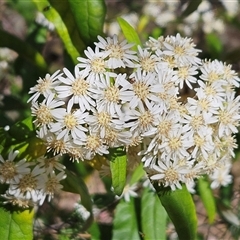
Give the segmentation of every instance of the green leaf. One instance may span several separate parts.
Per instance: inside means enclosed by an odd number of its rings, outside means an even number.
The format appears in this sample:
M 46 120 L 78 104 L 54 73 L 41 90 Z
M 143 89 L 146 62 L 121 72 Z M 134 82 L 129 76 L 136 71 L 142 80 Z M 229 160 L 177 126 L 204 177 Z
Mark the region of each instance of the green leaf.
M 21 57 L 25 58 L 28 62 L 28 63 L 32 64 L 36 66 L 40 69 L 45 72 L 47 71 L 47 65 L 42 55 L 33 47 L 26 42 L 5 31 L 1 29 L 0 30 L 0 37 L 1 35 L 0 47 L 6 47 L 11 49 L 17 52 Z
M 139 37 L 137 33 L 133 27 L 126 21 L 122 18 L 118 17 L 120 18 L 117 18 L 119 24 L 122 30 L 125 37 L 129 43 L 133 43 L 135 44 L 132 48 L 133 50 L 137 50 L 137 46 L 140 45 L 140 46 L 142 45 Z
M 198 185 L 197 185 L 199 193 L 200 196 L 204 206 L 207 212 L 208 216 L 208 220 L 210 224 L 213 223 L 216 215 L 216 205 L 213 194 L 212 189 L 211 189 L 208 181 L 204 178 L 199 178 L 198 181 Z
M 77 26 L 76 19 L 73 12 L 72 11 L 71 6 L 69 0 L 62 1 L 56 0 L 49 0 L 49 2 L 51 5 L 58 13 L 61 18 L 62 21 L 65 25 L 67 29 L 69 36 L 71 39 L 72 43 L 79 53 L 80 55 L 86 47 L 85 43 L 84 43 L 82 37 L 81 39 L 80 33 Z M 78 1 L 76 2 L 80 3 L 82 2 Z M 78 7 L 77 10 L 79 9 Z
M 158 194 L 159 198 L 169 217 L 173 223 L 177 232 L 179 240 L 183 240 L 190 239 L 192 240 L 196 239 L 197 221 L 195 206 L 191 195 L 183 184 L 182 189 L 178 189 L 174 191 L 170 189 L 158 186 L 155 182 L 154 186 Z
M 106 11 L 105 1 L 103 0 L 83 0 L 79 1 L 73 0 L 68 0 L 69 3 L 71 11 L 76 22 L 76 27 L 77 27 L 80 34 L 81 38 L 87 46 L 91 45 L 97 38 L 98 35 L 103 35 L 103 27 L 105 19 Z
M 146 175 L 146 173 L 143 168 L 143 164 L 141 162 L 139 165 L 134 171 L 131 177 L 131 179 L 129 183 L 130 186 L 133 185 L 133 184 L 138 182 L 142 177 Z
M 132 197 L 129 202 L 127 202 L 123 200 L 121 200 L 117 206 L 113 223 L 113 235 L 112 239 L 117 240 L 123 240 L 121 239 L 128 240 L 140 240 L 140 238 L 138 232 L 138 228 L 136 215 L 134 203 L 134 199 Z
M 88 230 L 88 231 L 91 235 L 91 240 L 99 240 L 100 238 L 100 234 L 101 236 L 99 228 L 96 222 L 93 222 L 93 223 Z
M 17 158 L 22 159 L 24 158 L 29 161 L 37 158 L 45 154 L 46 150 L 46 146 L 42 140 L 36 137 L 36 132 L 32 121 L 32 117 L 28 117 L 28 118 L 18 122 L 12 126 L 10 128 L 7 132 L 2 127 L 0 130 L 0 142 L 4 147 L 3 154 L 7 155 L 10 149 L 17 150 L 19 151 Z
M 141 199 L 141 222 L 143 235 L 145 240 L 158 239 L 165 240 L 166 238 L 166 228 L 167 214 L 160 201 L 156 193 L 149 189 L 150 188 L 145 188 Z
M 9 128 L 11 129 L 8 130 L 8 134 L 12 137 L 19 141 L 24 140 L 34 135 L 35 135 L 34 126 L 32 121 L 32 117 L 29 117 L 23 120 L 18 122 Z
M 43 12 L 44 16 L 51 22 L 53 23 L 57 31 L 59 36 L 62 40 L 68 53 L 71 57 L 73 62 L 77 64 L 77 58 L 80 54 L 79 53 L 73 44 L 73 41 L 71 37 L 75 37 L 76 35 L 75 31 L 72 29 L 76 28 L 75 22 L 68 18 L 71 17 L 71 13 L 65 17 L 70 21 L 70 22 L 68 26 L 72 26 L 68 28 L 67 27 L 59 12 L 52 6 L 51 7 L 50 1 L 53 5 L 56 4 L 62 9 L 66 8 L 66 12 L 65 11 L 63 12 L 68 13 L 69 6 L 66 7 L 66 4 L 68 4 L 68 1 L 52 1 L 44 0 L 40 1 L 36 0 L 32 0 L 36 5 L 39 11 Z M 82 46 L 82 43 L 79 37 L 77 42 L 75 42 L 76 46 Z M 47 6 L 47 10 L 45 10 L 46 8 Z M 82 47 L 85 48 L 85 46 Z
M 186 8 L 182 13 L 181 18 L 184 18 L 188 16 L 196 10 L 200 4 L 201 4 L 202 0 L 195 0 L 193 1 L 189 0 L 189 2 Z
M 1 221 L 0 222 L 0 227 L 1 239 L 8 240 L 18 240 L 16 239 L 32 240 L 33 238 L 33 220 L 34 212 L 33 210 L 15 211 L 10 212 L 4 208 L 1 207 L 0 210 Z
M 209 52 L 210 52 L 212 57 L 215 58 L 219 58 L 221 53 L 223 49 L 223 47 L 222 43 L 220 39 L 217 35 L 213 33 L 208 33 L 210 34 L 206 34 L 206 41 L 208 48 Z
M 126 153 L 123 149 L 119 147 L 120 148 L 111 149 L 109 150 L 110 154 L 109 156 L 111 173 L 112 177 L 112 186 L 114 189 L 115 195 L 116 193 L 119 197 L 121 195 L 125 186 L 126 180 L 126 176 L 127 158 Z

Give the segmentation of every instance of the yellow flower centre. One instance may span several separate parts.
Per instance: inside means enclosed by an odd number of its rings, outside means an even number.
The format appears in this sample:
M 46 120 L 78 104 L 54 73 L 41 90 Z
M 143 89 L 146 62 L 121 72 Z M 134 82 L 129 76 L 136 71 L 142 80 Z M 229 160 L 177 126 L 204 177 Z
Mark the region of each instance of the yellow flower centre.
M 145 100 L 147 97 L 149 93 L 149 87 L 143 82 L 134 82 L 133 85 L 133 89 L 138 98 L 142 99 L 140 100 Z
M 144 129 L 150 124 L 153 122 L 153 118 L 152 114 L 148 111 L 144 112 L 139 118 L 140 126 Z
M 110 87 L 105 90 L 105 91 L 104 95 L 106 99 L 110 102 L 115 102 L 115 103 L 119 101 L 119 89 L 117 87 L 113 86 Z
M 109 124 L 111 120 L 111 117 L 109 113 L 105 112 L 100 112 L 98 115 L 98 121 L 101 126 L 103 126 L 107 127 Z
M 0 173 L 3 177 L 5 180 L 9 180 L 13 179 L 13 178 L 17 173 L 16 168 L 13 162 L 8 160 L 5 161 L 5 162 L 0 165 Z
M 53 177 L 49 178 L 45 185 L 45 189 L 46 193 L 51 194 L 53 194 L 56 190 L 58 188 L 56 188 L 59 184 L 59 182 L 57 178 L 56 177 Z
M 103 73 L 107 70 L 105 68 L 105 63 L 104 59 L 100 58 L 96 58 L 92 60 L 91 63 L 91 70 L 95 73 Z
M 70 157 L 70 160 L 75 161 L 77 161 L 78 163 L 79 159 L 83 159 L 83 153 L 82 148 L 78 147 L 79 148 L 70 148 L 68 149 L 68 153 Z
M 209 107 L 209 103 L 210 104 L 208 100 L 206 99 L 202 99 L 198 100 L 200 106 L 203 111 L 208 111 Z
M 33 177 L 31 173 L 25 175 L 20 179 L 19 184 L 19 188 L 22 193 L 24 193 L 24 192 L 33 190 L 37 188 L 37 179 Z
M 89 135 L 87 138 L 86 144 L 86 148 L 94 151 L 100 147 L 101 143 L 100 138 L 97 136 L 93 135 Z
M 122 47 L 118 44 L 111 44 L 107 46 L 106 49 L 106 50 L 110 50 L 111 52 L 109 56 L 109 57 L 118 59 L 122 59 L 123 57 L 124 51 L 123 53 Z
M 87 93 L 87 88 L 88 90 L 89 84 L 83 79 L 79 79 L 81 78 L 77 79 L 73 82 L 72 87 L 72 91 L 73 95 L 77 96 L 81 96 Z
M 180 78 L 185 79 L 189 76 L 188 67 L 179 67 L 178 71 L 178 75 Z
M 179 137 L 174 137 L 170 139 L 169 142 L 169 146 L 173 151 L 179 149 L 181 146 L 182 145 L 180 140 Z
M 176 46 L 174 49 L 174 53 L 178 55 L 184 55 L 185 53 L 185 49 L 184 48 L 180 46 Z
M 39 83 L 38 83 L 37 87 L 39 92 L 42 94 L 48 89 L 49 89 L 52 83 L 52 80 L 49 78 L 45 79 L 41 79 L 43 80 Z
M 206 94 L 208 95 L 215 96 L 216 95 L 216 91 L 213 87 L 209 86 L 208 85 L 205 89 Z
M 171 66 L 171 68 L 175 67 L 175 60 L 173 56 L 164 56 L 164 57 L 163 61 L 167 62 L 170 68 Z
M 144 57 L 146 58 L 142 58 L 140 61 L 140 65 L 141 64 L 143 70 L 145 70 L 147 72 L 153 72 L 155 68 L 155 62 L 156 64 L 155 60 L 149 57 Z
M 116 131 L 112 129 L 108 128 L 106 132 L 106 134 L 104 140 L 105 140 L 107 144 L 112 144 L 116 142 L 117 140 L 118 135 Z
M 199 147 L 203 146 L 205 142 L 204 138 L 202 138 L 198 135 L 195 135 L 194 138 L 194 142 L 197 147 Z
M 233 122 L 232 119 L 232 115 L 225 111 L 220 111 L 219 114 L 219 122 L 220 122 L 225 125 L 232 124 L 234 124 Z M 234 125 L 237 125 L 237 122 L 236 124 Z
M 49 108 L 45 105 L 41 104 L 39 108 L 36 112 L 37 121 L 38 125 L 43 125 L 48 124 L 53 121 L 53 118 Z
M 213 71 L 211 71 L 208 75 L 208 80 L 209 82 L 213 82 L 217 80 L 219 80 L 220 76 L 220 75 Z
M 193 116 L 191 120 L 191 125 L 195 131 L 197 129 L 202 125 L 203 125 L 203 116 L 201 115 L 197 115 L 199 116 Z
M 158 134 L 161 135 L 167 136 L 171 127 L 171 125 L 172 125 L 170 121 L 166 120 L 163 121 L 159 124 L 157 128 L 158 130 Z
M 177 171 L 172 168 L 170 168 L 166 170 L 165 173 L 165 181 L 168 182 L 172 183 L 179 180 L 179 177 Z
M 67 151 L 66 150 L 65 142 L 62 140 L 61 139 L 59 140 L 54 139 L 53 141 L 47 143 L 48 146 L 47 147 L 48 151 L 52 149 L 54 154 L 55 155 L 61 153 L 59 154 L 63 154 Z
M 77 120 L 75 116 L 72 114 L 67 114 L 64 118 L 64 122 L 66 127 L 68 130 L 72 130 L 77 124 Z

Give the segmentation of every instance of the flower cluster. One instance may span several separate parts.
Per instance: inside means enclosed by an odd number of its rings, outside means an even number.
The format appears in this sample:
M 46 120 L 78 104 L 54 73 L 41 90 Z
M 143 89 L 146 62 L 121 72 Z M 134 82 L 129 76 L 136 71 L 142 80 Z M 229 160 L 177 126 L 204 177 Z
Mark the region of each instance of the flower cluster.
M 8 184 L 8 188 L 5 194 L 1 195 L 5 199 L 4 203 L 12 203 L 13 205 L 17 205 L 23 208 L 26 208 L 35 204 L 42 205 L 46 198 L 50 201 L 54 194 L 59 191 L 62 187 L 60 181 L 66 177 L 64 170 L 66 168 L 55 158 L 51 158 L 47 159 L 43 157 L 39 158 L 37 164 L 32 163 L 28 162 L 24 159 L 16 161 L 17 156 L 19 152 L 17 151 L 10 151 L 6 160 L 0 154 L 0 180 L 1 184 Z
M 138 46 L 136 51 L 132 50 L 133 45 L 124 40 L 120 42 L 116 36 L 104 38 L 99 36 L 94 49 L 88 47 L 85 51 L 85 57 L 79 57 L 73 73 L 64 67 L 63 72 L 57 71 L 52 75 L 47 74 L 44 78 L 40 78 L 35 86 L 30 89 L 31 96 L 29 100 L 32 104 L 31 110 L 34 117 L 34 122 L 38 130 L 37 135 L 46 142 L 47 149 L 55 155 L 68 154 L 72 160 L 91 160 L 97 155 L 109 155 L 109 148 L 114 148 L 122 146 L 130 153 L 133 148 L 138 150 L 136 155 L 140 156 L 146 170 L 151 180 L 155 181 L 164 186 L 170 186 L 173 190 L 181 187 L 181 183 L 185 183 L 190 191 L 193 190 L 194 180 L 204 174 L 208 174 L 211 180 L 213 188 L 228 184 L 231 180 L 229 173 L 231 165 L 231 159 L 234 155 L 233 149 L 237 147 L 233 134 L 237 132 L 240 117 L 239 112 L 239 96 L 235 97 L 234 88 L 239 86 L 239 78 L 231 66 L 219 61 L 201 60 L 198 56 L 199 51 L 190 38 L 183 38 L 178 34 L 174 36 L 161 37 L 157 39 L 151 38 L 146 43 L 144 47 Z M 128 154 L 128 162 L 136 161 L 132 154 Z

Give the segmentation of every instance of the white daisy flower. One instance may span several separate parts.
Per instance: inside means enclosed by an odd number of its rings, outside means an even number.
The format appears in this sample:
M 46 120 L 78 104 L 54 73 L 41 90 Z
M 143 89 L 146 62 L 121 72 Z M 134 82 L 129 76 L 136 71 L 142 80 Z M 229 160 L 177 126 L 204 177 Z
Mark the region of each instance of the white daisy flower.
M 190 114 L 192 115 L 197 114 L 195 115 L 203 114 L 205 119 L 207 118 L 207 116 L 209 113 L 213 115 L 218 113 L 219 103 L 214 102 L 210 97 L 200 96 L 199 95 L 199 99 L 196 99 L 189 97 L 187 99 L 186 107 Z
M 62 171 L 57 174 L 53 171 L 48 174 L 43 174 L 41 175 L 42 179 L 41 183 L 39 185 L 39 189 L 41 189 L 39 195 L 39 204 L 42 205 L 45 200 L 46 196 L 48 200 L 50 203 L 50 201 L 54 196 L 54 194 L 60 191 L 63 187 L 59 182 L 67 177 L 64 171 Z
M 191 154 L 193 158 L 196 158 L 197 155 L 202 154 L 203 158 L 207 159 L 209 154 L 210 153 L 214 150 L 214 146 L 215 147 L 213 143 L 212 136 L 213 133 L 212 128 L 206 126 L 202 126 L 193 134 L 192 139 L 194 143 L 194 147 L 192 149 Z
M 234 100 L 230 101 L 230 99 L 226 102 L 224 106 L 220 106 L 220 108 L 217 114 L 219 123 L 219 128 L 218 133 L 220 137 L 224 136 L 224 134 L 229 135 L 233 133 L 237 133 L 238 131 L 237 127 L 239 126 L 240 114 L 239 115 L 240 104 L 239 99 L 240 101 L 240 96 L 237 96 Z
M 103 138 L 103 142 L 108 146 L 112 148 L 116 148 L 116 147 L 129 145 L 131 142 L 131 133 L 127 130 L 118 130 L 114 128 L 108 127 L 110 128 L 107 128 L 105 137 Z
M 239 78 L 237 73 L 235 72 L 237 71 L 232 70 L 232 66 L 230 65 L 226 65 L 225 63 L 220 62 L 220 64 L 222 63 L 223 65 L 223 79 L 227 81 L 228 84 L 235 87 L 239 87 L 240 85 L 240 78 Z
M 4 159 L 1 154 L 0 157 L 0 182 L 3 183 L 8 183 L 12 181 L 13 180 L 17 180 L 24 174 L 28 174 L 30 171 L 30 167 L 29 169 L 30 164 L 24 159 L 21 160 L 17 162 L 14 161 L 16 157 L 19 153 L 19 151 L 15 151 L 11 150 L 8 155 L 7 159 Z
M 236 136 L 234 135 L 228 135 L 226 136 L 227 135 L 223 136 L 220 140 L 220 149 L 228 155 L 232 157 L 235 157 L 235 154 L 234 149 L 237 149 L 238 145 L 237 143 Z
M 94 93 L 92 97 L 96 99 L 97 105 L 97 111 L 106 111 L 110 113 L 111 115 L 115 115 L 117 113 L 118 117 L 122 115 L 122 111 L 121 108 L 123 103 L 127 102 L 132 98 L 133 94 L 133 92 L 127 88 L 129 84 L 127 80 L 126 79 L 126 74 L 119 74 L 115 77 L 117 78 L 111 78 L 107 73 L 105 77 L 100 80 L 102 81 L 97 82 L 95 88 L 92 89 L 93 94 Z
M 211 181 L 212 181 L 210 186 L 211 186 L 212 189 L 215 189 L 221 186 L 226 186 L 232 182 L 232 175 L 230 175 L 230 172 L 232 164 L 228 163 L 224 164 L 222 164 L 217 168 L 214 169 L 213 173 L 209 176 Z
M 160 105 L 154 105 L 151 103 L 149 104 L 150 108 L 149 107 L 146 109 L 141 101 L 138 105 L 138 108 L 134 109 L 131 110 L 131 116 L 128 116 L 129 120 L 129 122 L 125 124 L 125 127 L 130 127 L 130 131 L 132 132 L 136 130 L 140 133 L 138 134 L 144 133 L 149 130 L 153 128 L 152 127 L 156 125 L 156 120 L 160 114 L 161 110 L 159 106 Z
M 43 95 L 46 99 L 50 94 L 55 93 L 55 87 L 59 84 L 58 79 L 62 74 L 61 72 L 59 75 L 60 70 L 58 70 L 51 75 L 50 74 L 46 74 L 45 78 L 39 78 L 39 80 L 37 80 L 37 85 L 34 85 L 36 86 L 30 88 L 29 94 L 34 94 L 29 98 L 28 102 L 33 101 L 37 101 L 40 95 Z
M 224 66 L 221 61 L 220 63 L 218 60 L 210 61 L 204 60 L 206 61 L 202 61 L 202 66 L 200 67 L 200 71 L 203 73 L 200 75 L 200 79 L 201 79 L 208 82 L 212 83 L 216 81 L 223 84 L 226 84 L 223 78 L 224 70 Z
M 135 72 L 129 77 L 133 78 L 133 83 L 129 85 L 129 89 L 130 89 L 134 92 L 134 96 L 130 99 L 129 105 L 132 109 L 133 108 L 137 107 L 140 103 L 140 102 L 146 104 L 147 108 L 151 108 L 151 106 L 150 102 L 152 101 L 159 104 L 160 100 L 157 94 L 163 91 L 161 85 L 156 82 L 156 74 L 154 73 L 147 73 L 145 76 L 139 68 L 138 68 L 136 72 Z
M 35 203 L 30 199 L 26 199 L 26 197 L 22 194 L 21 194 L 17 196 L 11 195 L 8 190 L 4 193 L 6 194 L 3 194 L 0 196 L 4 198 L 3 204 L 9 204 L 9 203 L 13 205 L 13 206 L 17 206 L 24 209 L 25 208 L 33 207 L 36 203 Z
M 178 78 L 174 71 L 171 69 L 161 69 L 159 65 L 156 70 L 157 71 L 156 80 L 157 78 L 157 83 L 156 85 L 152 87 L 158 88 L 158 93 L 156 94 L 159 99 L 157 103 L 158 104 L 159 104 L 162 110 L 162 111 L 167 112 L 170 107 L 171 109 L 172 101 L 177 101 L 179 92 L 178 86 Z
M 54 99 L 54 94 L 52 93 L 45 99 L 44 99 L 42 103 L 34 102 L 33 100 L 31 109 L 32 113 L 32 116 L 34 116 L 37 118 L 32 122 L 34 122 L 37 128 L 39 128 L 39 137 L 42 138 L 47 134 L 50 123 L 53 123 L 54 119 L 52 113 L 53 110 L 58 108 L 58 107 L 63 105 L 65 104 L 63 101 L 57 100 Z
M 187 66 L 179 66 L 176 72 L 177 77 L 178 75 L 178 80 L 180 89 L 182 89 L 184 85 L 184 82 L 191 90 L 192 88 L 192 84 L 197 82 L 197 78 L 193 76 L 199 73 L 195 70 L 197 70 L 197 67 L 195 66 L 189 65 L 185 65 Z
M 198 53 L 202 51 L 200 50 L 195 48 L 195 44 L 193 43 L 191 38 L 185 38 L 181 37 L 179 33 L 175 36 L 170 36 L 166 37 L 163 43 L 164 48 L 163 51 L 164 54 L 169 56 L 173 56 L 175 60 L 175 64 L 178 66 L 187 65 L 197 65 L 201 63 L 201 59 L 197 57 Z
M 50 174 L 50 173 L 55 171 L 56 170 L 60 171 L 64 171 L 66 167 L 62 164 L 59 162 L 59 158 L 56 156 L 52 158 L 47 158 L 43 156 L 41 157 L 37 160 L 38 164 L 39 167 L 41 168 L 45 168 L 45 172 L 46 174 Z
M 79 162 L 79 160 L 84 161 L 84 159 L 86 154 L 87 148 L 86 150 L 84 145 L 77 145 L 77 144 L 72 141 L 74 140 L 67 142 L 66 147 L 66 152 L 68 155 L 70 159 L 70 161 L 75 161 Z M 79 143 L 82 144 L 82 142 Z
M 136 183 L 135 183 L 131 185 L 128 184 L 124 187 L 122 195 L 121 194 L 120 198 L 125 198 L 123 199 L 127 202 L 130 202 L 130 198 L 132 197 L 136 198 L 134 197 L 138 197 L 138 196 L 137 192 L 136 192 L 138 188 L 138 184 Z
M 42 138 L 46 145 L 47 151 L 48 152 L 52 152 L 54 156 L 59 154 L 60 155 L 65 154 L 66 152 L 67 144 L 70 139 L 70 137 L 65 137 L 65 139 L 57 139 L 58 134 L 53 133 L 49 130 L 47 134 Z M 40 137 L 38 133 L 37 132 L 37 136 Z
M 180 127 L 179 122 L 179 118 L 176 114 L 175 111 L 169 111 L 169 112 L 158 115 L 156 120 L 154 123 L 155 126 L 141 135 L 146 136 L 156 136 L 160 139 L 164 138 L 162 137 L 167 137 L 170 131 L 174 131 L 178 129 Z
M 78 67 L 76 65 L 75 68 L 75 76 L 72 75 L 70 71 L 66 68 L 63 69 L 64 74 L 65 72 L 66 77 L 59 77 L 60 82 L 63 83 L 55 88 L 59 99 L 68 99 L 67 106 L 69 112 L 72 108 L 74 104 L 78 104 L 80 110 L 83 112 L 86 110 L 90 110 L 91 106 L 95 107 L 95 102 L 91 97 L 91 93 L 89 90 L 91 87 L 90 83 L 85 79 L 88 75 L 87 71 L 82 71 L 80 72 Z
M 157 65 L 158 60 L 159 62 L 159 57 L 158 57 L 154 54 L 150 53 L 147 49 L 142 49 L 142 47 L 140 46 L 138 46 L 138 61 L 139 63 L 137 67 L 141 69 L 143 71 L 143 75 L 150 72 L 154 72 Z
M 117 36 L 118 35 L 114 35 L 113 38 L 108 37 L 105 39 L 100 36 L 98 36 L 98 38 L 99 42 L 97 44 L 95 41 L 95 45 L 101 49 L 105 51 L 109 52 L 108 58 L 106 62 L 107 62 L 107 67 L 111 69 L 114 69 L 122 67 L 124 68 L 127 67 L 134 68 L 135 66 L 134 62 L 132 61 L 137 61 L 137 57 L 136 54 L 135 56 L 136 52 L 129 49 L 135 44 L 129 43 L 127 43 L 127 39 L 121 42 L 118 41 Z
M 192 113 L 185 113 L 183 114 L 181 119 L 179 120 L 180 122 L 185 124 L 185 125 L 189 130 L 190 131 L 196 132 L 197 131 L 202 127 L 206 126 L 210 124 L 216 123 L 218 120 L 218 118 L 214 115 L 211 113 L 207 113 L 203 115 L 204 114 L 199 113 L 195 113 L 191 112 Z
M 109 148 L 105 145 L 104 144 L 103 140 L 98 135 L 90 133 L 87 137 L 85 143 L 85 150 L 86 148 L 84 159 L 89 160 L 93 159 L 93 157 L 97 154 L 101 155 L 106 154 L 107 154 L 110 152 L 106 149 Z M 74 143 L 77 145 L 82 144 L 82 141 L 78 139 L 74 139 Z
M 109 52 L 100 52 L 98 47 L 95 48 L 95 53 L 89 46 L 84 52 L 87 58 L 79 57 L 76 59 L 81 63 L 77 64 L 77 66 L 85 71 L 89 74 L 87 77 L 87 82 L 88 80 L 90 84 L 94 84 L 94 83 L 99 81 L 104 75 L 107 71 L 107 66 L 105 60 L 106 58 L 109 54 Z
M 89 131 L 94 133 L 98 133 L 102 139 L 103 138 L 106 136 L 106 130 L 110 128 L 118 130 L 122 130 L 124 125 L 124 121 L 119 119 L 119 117 L 115 114 L 111 115 L 108 111 L 97 111 L 94 109 L 92 109 L 92 115 L 88 115 L 86 118 L 86 122 L 88 123 L 89 127 Z
M 150 179 L 158 182 L 159 185 L 163 185 L 165 187 L 170 186 L 172 190 L 180 189 L 182 188 L 181 183 L 182 179 L 183 179 L 182 175 L 185 174 L 187 174 L 189 171 L 187 167 L 188 166 L 183 166 L 179 164 L 178 160 L 174 159 L 176 160 L 162 162 L 162 161 L 159 160 L 157 164 L 159 165 L 153 165 L 153 170 L 155 170 L 155 171 L 152 175 L 151 173 Z
M 165 37 L 161 36 L 157 39 L 154 38 L 150 36 L 148 41 L 146 43 L 147 49 L 149 49 L 153 52 L 154 52 L 159 49 L 160 51 L 163 47 L 163 44 L 164 38 Z
M 163 140 L 161 145 L 160 146 L 160 147 L 162 151 L 162 159 L 171 159 L 188 157 L 189 155 L 188 151 L 186 150 L 189 148 L 193 145 L 192 139 L 189 136 L 189 132 L 187 132 L 187 128 L 184 126 L 183 126 L 178 129 L 173 131 L 171 131 L 169 132 L 167 137 Z
M 207 174 L 211 174 L 214 170 L 215 169 L 219 166 L 219 163 L 221 160 L 217 154 L 216 152 L 212 152 L 208 154 L 208 158 L 206 160 L 201 154 L 196 158 L 197 162 L 202 162 L 203 164 L 204 173 Z M 223 156 L 222 158 L 224 158 Z
M 222 105 L 226 95 L 225 90 L 222 86 L 221 81 L 217 81 L 210 84 L 206 83 L 200 80 L 198 80 L 199 87 L 194 89 L 196 91 L 196 95 L 199 99 L 203 98 L 207 98 L 212 100 L 216 105 Z
M 85 119 L 88 114 L 87 112 L 83 112 L 79 110 L 79 109 L 73 112 L 68 111 L 64 108 L 60 108 L 55 110 L 57 111 L 53 111 L 53 115 L 56 122 L 51 124 L 50 129 L 50 131 L 57 134 L 57 140 L 62 139 L 67 140 L 69 135 L 74 139 L 78 139 L 79 141 L 84 142 L 86 138 L 86 132 L 89 130 L 83 125 L 86 123 Z
M 42 174 L 43 174 L 45 170 L 37 165 L 36 165 L 33 170 L 29 173 L 22 175 L 20 178 L 12 180 L 10 183 L 10 185 L 8 191 L 10 195 L 13 195 L 17 197 L 20 196 L 21 198 L 22 194 L 26 199 L 30 199 L 34 202 L 38 202 L 38 198 L 40 186 L 41 181 L 43 181 Z

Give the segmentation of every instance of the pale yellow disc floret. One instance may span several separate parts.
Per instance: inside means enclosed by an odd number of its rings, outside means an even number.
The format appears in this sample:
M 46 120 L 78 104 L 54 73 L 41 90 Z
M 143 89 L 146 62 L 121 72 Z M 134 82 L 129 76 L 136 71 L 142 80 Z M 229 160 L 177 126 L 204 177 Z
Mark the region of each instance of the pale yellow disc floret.
M 79 78 L 75 80 L 72 85 L 72 91 L 73 95 L 78 96 L 85 95 L 87 92 L 87 88 L 88 90 L 89 86 L 88 82 L 85 81 L 87 80 Z

